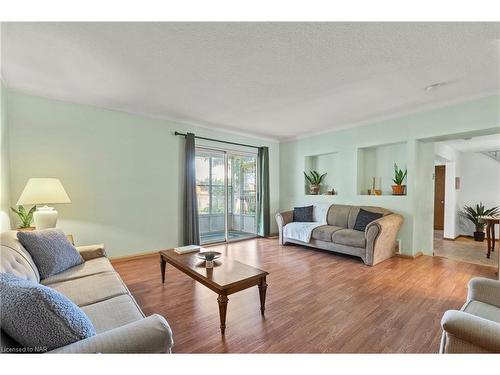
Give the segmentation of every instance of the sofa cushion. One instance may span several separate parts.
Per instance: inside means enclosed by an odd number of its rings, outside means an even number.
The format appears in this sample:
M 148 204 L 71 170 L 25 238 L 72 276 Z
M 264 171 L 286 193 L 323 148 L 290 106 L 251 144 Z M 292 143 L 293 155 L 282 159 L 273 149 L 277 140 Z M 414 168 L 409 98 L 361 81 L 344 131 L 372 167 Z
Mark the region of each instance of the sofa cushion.
M 55 283 L 79 278 L 101 273 L 108 272 L 115 272 L 108 258 L 104 257 L 99 257 L 101 258 L 92 259 L 58 274 L 47 278 L 42 280 L 41 283 L 45 285 L 49 285 Z
M 373 221 L 374 221 L 382 217 L 384 215 L 381 213 L 379 213 L 367 211 L 363 209 L 360 209 L 355 222 L 353 229 L 359 231 L 365 231 L 367 225 Z
M 77 250 L 68 240 L 64 233 L 59 229 L 49 229 L 29 231 L 21 231 L 16 234 L 21 243 L 32 256 L 40 274 L 41 279 L 57 274 L 79 264 L 83 263 L 83 259 Z
M 79 306 L 84 306 L 98 302 L 124 294 L 128 294 L 128 290 L 119 277 L 115 272 L 107 272 L 51 284 L 50 287 L 53 288 L 63 294 Z
M 0 238 L 1 249 L 0 252 L 0 272 L 5 272 L 10 273 L 22 278 L 38 282 L 40 281 L 40 276 L 37 268 L 31 256 L 22 245 L 17 238 L 17 231 L 8 231 L 1 233 Z
M 500 323 L 500 308 L 495 306 L 478 301 L 473 300 L 470 301 L 464 306 L 463 311 L 468 313 L 482 318 Z
M 313 222 L 313 206 L 311 205 L 312 206 L 299 207 L 295 207 L 293 211 L 293 221 L 296 222 Z
M 380 207 L 372 206 L 352 206 L 352 207 L 349 213 L 348 223 L 347 228 L 352 229 L 353 229 L 360 209 L 371 212 L 380 213 L 384 215 L 382 216 L 385 216 L 392 213 L 392 212 L 386 209 Z
M 364 232 L 357 231 L 352 229 L 342 229 L 333 233 L 332 238 L 332 242 L 343 245 L 348 246 L 362 248 L 366 248 L 366 241 Z
M 331 206 L 328 212 L 327 219 L 327 223 L 330 225 L 346 228 L 348 227 L 348 219 L 350 210 L 352 206 L 348 205 L 331 205 Z
M 327 242 L 331 242 L 333 233 L 344 228 L 339 227 L 330 225 L 326 225 L 315 228 L 313 231 L 311 237 L 313 239 Z
M 29 280 L 25 280 L 8 273 L 0 273 L 0 294 L 2 298 L 2 304 L 0 312 L 0 317 L 2 324 L 2 329 L 13 339 L 25 347 L 38 348 L 50 350 L 93 336 L 97 334 L 91 322 L 82 310 L 67 298 L 53 289 Z
M 88 316 L 95 328 L 97 333 L 99 333 L 113 329 L 141 319 L 144 317 L 141 311 L 133 298 L 129 295 L 122 295 L 103 301 L 82 307 L 83 312 Z

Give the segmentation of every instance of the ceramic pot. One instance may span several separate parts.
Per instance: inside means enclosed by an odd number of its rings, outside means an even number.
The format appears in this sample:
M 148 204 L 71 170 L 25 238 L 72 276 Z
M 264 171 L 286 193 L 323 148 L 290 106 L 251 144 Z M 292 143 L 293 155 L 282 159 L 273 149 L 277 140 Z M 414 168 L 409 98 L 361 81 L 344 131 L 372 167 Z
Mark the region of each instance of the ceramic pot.
M 482 231 L 475 231 L 474 234 L 474 240 L 478 242 L 483 242 L 485 238 L 485 233 Z
M 17 228 L 18 231 L 31 231 L 35 230 L 35 227 L 26 227 L 22 228 Z
M 318 195 L 318 194 L 320 190 L 320 185 L 309 185 L 309 193 L 312 195 Z
M 405 195 L 405 191 L 406 185 L 392 185 L 393 196 L 394 195 Z

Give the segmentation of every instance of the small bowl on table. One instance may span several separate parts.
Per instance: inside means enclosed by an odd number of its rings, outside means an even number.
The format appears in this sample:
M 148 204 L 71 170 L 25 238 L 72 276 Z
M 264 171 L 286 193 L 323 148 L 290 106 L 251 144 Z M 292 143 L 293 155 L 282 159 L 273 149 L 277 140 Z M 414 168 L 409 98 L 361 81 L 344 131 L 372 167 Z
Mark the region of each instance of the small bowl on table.
M 205 261 L 205 267 L 208 268 L 213 268 L 214 266 L 214 260 L 215 260 L 221 257 L 221 253 L 220 252 L 212 251 L 205 251 L 197 254 L 197 257 Z

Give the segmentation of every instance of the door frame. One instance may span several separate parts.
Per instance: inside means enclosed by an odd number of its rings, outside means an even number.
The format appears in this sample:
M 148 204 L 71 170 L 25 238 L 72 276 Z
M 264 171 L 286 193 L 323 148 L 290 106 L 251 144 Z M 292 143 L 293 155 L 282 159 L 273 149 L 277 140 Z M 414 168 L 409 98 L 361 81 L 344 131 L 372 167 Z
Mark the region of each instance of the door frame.
M 224 231 L 224 240 L 216 240 L 208 242 L 204 242 L 203 245 L 209 245 L 221 243 L 227 243 L 240 241 L 255 238 L 257 237 L 257 219 L 258 197 L 260 196 L 258 180 L 260 175 L 259 171 L 257 157 L 257 152 L 242 151 L 229 148 L 224 148 L 208 146 L 195 146 L 195 151 L 199 150 L 211 152 L 216 152 L 224 154 Z M 256 190 L 256 210 L 254 222 L 255 232 L 253 235 L 243 238 L 229 239 L 228 221 L 229 211 L 228 213 L 229 201 L 228 176 L 229 156 L 232 155 L 251 156 L 255 157 L 255 168 Z

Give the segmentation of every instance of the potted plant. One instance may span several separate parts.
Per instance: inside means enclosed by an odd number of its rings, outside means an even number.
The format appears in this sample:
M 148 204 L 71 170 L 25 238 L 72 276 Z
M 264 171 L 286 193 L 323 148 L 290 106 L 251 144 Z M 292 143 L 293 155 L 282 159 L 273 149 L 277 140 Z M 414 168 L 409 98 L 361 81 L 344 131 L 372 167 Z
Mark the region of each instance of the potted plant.
M 405 195 L 405 191 L 406 185 L 403 185 L 404 179 L 406 178 L 407 174 L 407 170 L 403 171 L 399 168 L 397 164 L 395 162 L 394 166 L 394 170 L 395 174 L 393 180 L 393 182 L 396 184 L 392 186 L 393 195 Z
M 474 235 L 474 240 L 480 242 L 484 241 L 485 235 L 484 231 L 485 223 L 481 219 L 482 216 L 493 216 L 499 213 L 499 207 L 494 207 L 486 210 L 482 202 L 481 202 L 474 207 L 465 205 L 463 209 L 460 213 L 461 216 L 467 219 L 473 223 L 476 230 L 473 235 Z
M 311 170 L 309 174 L 305 172 L 303 172 L 305 177 L 309 183 L 309 194 L 313 195 L 317 195 L 319 193 L 320 189 L 321 182 L 322 182 L 327 173 L 320 175 L 317 171 Z
M 24 208 L 25 207 L 21 205 L 16 209 L 12 207 L 11 206 L 11 210 L 16 213 L 19 218 L 21 222 L 18 228 L 20 230 L 29 230 L 33 229 L 31 225 L 33 218 L 33 214 L 36 210 L 36 206 L 34 206 L 28 211 Z

